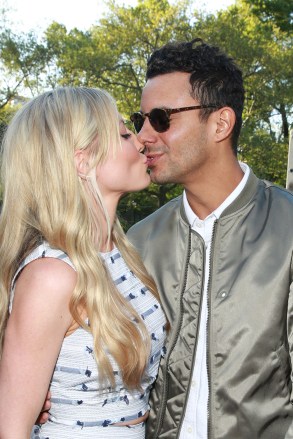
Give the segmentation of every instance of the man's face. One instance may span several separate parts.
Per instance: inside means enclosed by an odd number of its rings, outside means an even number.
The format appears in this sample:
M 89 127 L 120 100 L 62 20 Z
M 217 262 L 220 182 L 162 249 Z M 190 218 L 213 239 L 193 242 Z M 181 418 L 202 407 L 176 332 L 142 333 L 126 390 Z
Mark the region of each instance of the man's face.
M 149 168 L 152 181 L 159 184 L 170 183 L 179 183 L 185 185 L 192 184 L 204 169 L 208 162 L 210 153 L 209 142 L 209 121 L 200 121 L 199 116 L 200 110 L 191 110 L 189 111 L 181 112 L 170 115 L 170 127 L 166 132 L 160 133 L 156 132 L 150 123 L 149 118 L 145 119 L 142 129 L 138 134 L 139 141 L 145 145 Z M 199 105 L 200 103 L 191 97 L 190 92 L 189 73 L 176 72 L 174 73 L 160 75 L 147 81 L 142 93 L 141 104 L 141 110 L 144 114 L 155 108 L 175 108 Z

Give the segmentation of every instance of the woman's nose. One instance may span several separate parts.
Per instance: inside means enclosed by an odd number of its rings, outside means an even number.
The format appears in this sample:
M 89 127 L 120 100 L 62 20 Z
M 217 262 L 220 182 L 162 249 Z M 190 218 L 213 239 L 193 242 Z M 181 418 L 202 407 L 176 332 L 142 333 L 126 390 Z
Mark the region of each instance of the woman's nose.
M 143 153 L 143 152 L 145 148 L 144 144 L 140 142 L 137 135 L 135 135 L 134 138 L 134 143 L 137 150 L 141 153 Z

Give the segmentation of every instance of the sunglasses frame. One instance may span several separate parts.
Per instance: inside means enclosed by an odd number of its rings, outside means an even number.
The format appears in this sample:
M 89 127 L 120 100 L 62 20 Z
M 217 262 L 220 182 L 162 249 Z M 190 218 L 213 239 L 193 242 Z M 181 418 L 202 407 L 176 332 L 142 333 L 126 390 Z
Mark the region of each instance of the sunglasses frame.
M 170 115 L 173 114 L 197 109 L 214 108 L 218 108 L 218 106 L 214 104 L 210 104 L 208 105 L 198 105 L 185 107 L 173 108 L 172 109 L 168 108 L 153 108 L 150 112 L 146 113 L 141 112 L 141 111 L 133 113 L 130 117 L 131 122 L 134 124 L 135 129 L 137 133 L 142 129 L 145 119 L 148 117 L 151 125 L 154 129 L 157 132 L 162 133 L 160 132 L 165 132 L 169 129 L 170 125 Z M 163 128 L 159 130 L 156 126 L 156 121 L 154 121 L 152 117 L 152 113 L 158 110 L 162 111 L 165 113 L 166 117 L 166 127 Z M 143 122 L 140 129 L 138 131 L 135 125 L 134 118 L 138 116 L 141 117 Z

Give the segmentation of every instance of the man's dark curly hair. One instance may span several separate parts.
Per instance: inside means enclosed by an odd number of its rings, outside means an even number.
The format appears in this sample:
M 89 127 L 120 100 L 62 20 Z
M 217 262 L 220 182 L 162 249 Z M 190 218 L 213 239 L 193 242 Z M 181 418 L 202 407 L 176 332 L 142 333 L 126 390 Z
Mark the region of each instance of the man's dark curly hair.
M 218 47 L 207 44 L 201 38 L 196 38 L 189 42 L 171 42 L 154 51 L 148 61 L 147 66 L 146 78 L 147 80 L 159 75 L 175 72 L 185 72 L 190 73 L 190 81 L 192 92 L 192 97 L 198 100 L 201 105 L 216 104 L 218 108 L 229 106 L 234 110 L 236 117 L 236 122 L 233 130 L 232 143 L 234 153 L 237 154 L 237 145 L 242 123 L 242 116 L 244 101 L 244 91 L 242 73 L 240 69 L 235 63 L 232 58 L 223 53 Z M 200 116 L 202 120 L 206 120 L 211 113 L 217 109 L 209 108 L 201 110 Z

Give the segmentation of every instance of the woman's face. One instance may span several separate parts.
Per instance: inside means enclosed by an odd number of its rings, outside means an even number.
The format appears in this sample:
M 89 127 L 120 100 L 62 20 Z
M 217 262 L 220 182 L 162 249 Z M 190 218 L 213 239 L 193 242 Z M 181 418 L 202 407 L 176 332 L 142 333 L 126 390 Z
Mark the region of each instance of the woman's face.
M 144 148 L 142 144 L 137 139 L 135 135 L 128 129 L 126 127 L 123 120 L 121 118 L 120 123 L 121 148 L 118 147 L 114 154 L 112 151 L 105 162 L 97 166 L 96 172 L 97 182 L 103 196 L 106 196 L 110 194 L 121 196 L 126 193 L 141 190 L 148 186 L 150 182 L 150 178 L 147 172 L 147 159 L 142 152 Z

